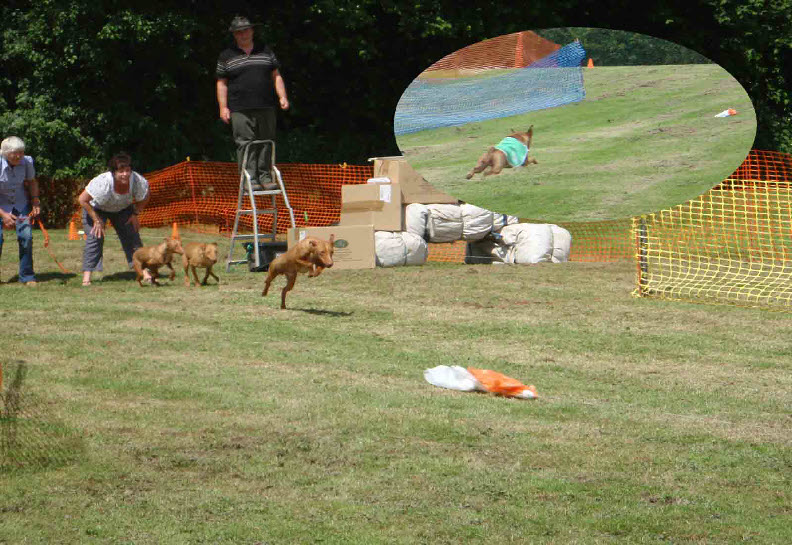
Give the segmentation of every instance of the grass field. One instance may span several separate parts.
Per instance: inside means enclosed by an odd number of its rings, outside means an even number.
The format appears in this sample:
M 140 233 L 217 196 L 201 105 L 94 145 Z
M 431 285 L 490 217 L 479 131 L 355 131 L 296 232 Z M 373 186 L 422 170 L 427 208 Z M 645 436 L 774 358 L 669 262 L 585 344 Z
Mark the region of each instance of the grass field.
M 792 318 L 789 314 L 725 306 L 696 305 L 631 298 L 635 271 L 632 263 L 487 266 L 432 264 L 421 267 L 356 271 L 329 270 L 316 279 L 299 278 L 286 311 L 278 310 L 279 279 L 274 294 L 261 298 L 264 275 L 238 266 L 210 287 L 185 289 L 181 270 L 173 284 L 139 288 L 125 268 L 113 233 L 106 246 L 105 280 L 83 289 L 77 276 L 62 275 L 36 239 L 35 261 L 42 284 L 33 290 L 14 283 L 0 285 L 2 361 L 9 373 L 23 362 L 28 372 L 20 392 L 24 414 L 35 414 L 37 450 L 15 467 L 29 436 L 19 433 L 14 451 L 6 450 L 0 478 L 0 543 L 260 544 L 265 543 L 789 543 L 792 539 L 792 436 Z M 527 402 L 436 388 L 423 381 L 422 370 L 441 364 L 490 368 L 536 385 L 541 398 Z M 52 250 L 69 270 L 79 271 L 81 242 L 66 242 L 66 231 L 52 231 Z M 2 262 L 2 279 L 7 282 L 15 267 L 14 236 L 9 233 Z M 151 244 L 169 231 L 146 229 L 143 242 Z M 7 440 L 9 423 L 7 402 L 0 431 Z M 212 238 L 182 231 L 184 241 Z
M 557 222 L 623 218 L 655 211 L 686 202 L 721 182 L 741 164 L 753 144 L 757 121 L 749 98 L 738 82 L 716 64 L 677 66 L 605 67 L 584 70 L 586 98 L 581 102 L 490 121 L 397 136 L 398 145 L 409 162 L 433 185 L 458 198 L 497 212 Z M 515 130 L 524 130 L 534 124 L 534 139 L 531 153 L 540 163 L 523 168 L 505 170 L 499 175 L 482 178 L 480 173 L 468 182 L 464 177 L 484 151 Z M 717 113 L 733 106 L 739 114 L 728 118 L 714 118 Z

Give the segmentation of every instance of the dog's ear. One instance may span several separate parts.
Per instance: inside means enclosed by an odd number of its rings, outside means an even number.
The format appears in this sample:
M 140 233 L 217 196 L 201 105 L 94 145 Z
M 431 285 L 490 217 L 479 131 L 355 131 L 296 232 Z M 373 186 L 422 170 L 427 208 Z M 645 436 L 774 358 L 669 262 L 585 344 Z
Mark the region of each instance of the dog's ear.
M 332 246 L 334 242 L 334 234 L 331 234 L 329 240 L 329 244 Z
M 316 240 L 312 239 L 309 240 L 309 245 L 313 248 L 314 248 L 318 245 L 317 244 Z

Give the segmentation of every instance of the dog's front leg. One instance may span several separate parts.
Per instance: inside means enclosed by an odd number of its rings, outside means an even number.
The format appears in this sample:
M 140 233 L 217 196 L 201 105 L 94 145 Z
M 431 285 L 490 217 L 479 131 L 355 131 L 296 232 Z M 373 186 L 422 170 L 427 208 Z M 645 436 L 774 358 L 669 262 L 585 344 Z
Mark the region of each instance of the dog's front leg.
M 269 271 L 268 270 L 268 275 L 265 281 L 265 286 L 263 291 L 262 292 L 262 296 L 266 296 L 268 292 L 270 285 L 273 280 L 277 275 L 277 274 L 271 267 Z M 196 283 L 197 281 L 197 274 L 196 276 Z
M 207 280 L 209 275 L 210 275 L 215 279 L 218 284 L 219 282 L 219 277 L 212 272 L 213 265 L 210 264 L 207 269 L 207 273 L 204 281 L 206 281 Z
M 197 267 L 194 265 L 192 265 L 192 272 L 195 282 L 196 285 L 199 285 L 199 281 L 197 273 Z M 204 283 L 205 285 L 205 280 Z
M 286 296 L 288 292 L 293 288 L 296 280 L 297 273 L 296 272 L 292 273 L 286 273 L 287 279 L 287 285 L 283 288 L 282 293 L 281 309 L 286 309 Z
M 158 276 L 159 278 L 158 270 L 159 272 L 159 266 L 155 266 L 157 267 L 149 267 L 149 271 L 151 275 L 151 280 L 152 284 L 156 286 L 160 286 L 160 285 L 157 281 Z
M 136 279 L 141 287 L 143 287 L 142 279 L 144 275 L 143 274 L 143 269 L 140 263 L 134 260 L 133 265 L 136 272 Z

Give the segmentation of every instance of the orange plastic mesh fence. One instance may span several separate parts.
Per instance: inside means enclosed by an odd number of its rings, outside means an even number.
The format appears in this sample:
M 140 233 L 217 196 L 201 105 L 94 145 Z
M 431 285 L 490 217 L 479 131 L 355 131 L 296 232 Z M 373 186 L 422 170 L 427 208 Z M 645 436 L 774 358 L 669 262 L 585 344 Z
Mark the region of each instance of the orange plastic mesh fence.
M 448 243 L 428 243 L 428 254 L 427 261 L 432 262 L 464 263 L 467 249 L 467 241 L 460 240 Z
M 633 239 L 636 250 L 638 287 L 633 294 L 676 300 L 720 302 L 792 310 L 792 155 L 773 152 L 752 151 L 742 166 L 724 182 L 701 196 L 676 207 L 633 219 Z
M 172 223 L 200 225 L 216 225 L 221 233 L 232 229 L 237 206 L 239 179 L 236 163 L 202 162 L 188 161 L 144 175 L 150 183 L 151 199 L 141 218 L 142 225 L 149 227 L 168 225 Z M 297 226 L 326 226 L 338 222 L 340 215 L 341 186 L 347 184 L 360 184 L 372 177 L 372 166 L 335 165 L 278 164 Z M 291 225 L 283 197 L 277 196 L 275 200 L 278 209 L 277 232 L 284 233 Z M 259 231 L 272 232 L 272 214 L 258 214 Z M 272 196 L 256 196 L 256 204 L 259 209 L 272 209 Z M 252 231 L 252 218 L 248 215 L 240 217 L 240 229 Z M 249 197 L 244 196 L 243 208 L 249 208 Z
M 742 261 L 755 261 L 759 256 L 788 264 L 791 255 L 789 217 L 792 176 L 792 155 L 753 150 L 732 176 L 702 196 L 679 207 L 650 215 L 649 225 L 657 244 L 693 255 L 713 246 L 730 249 L 728 255 Z M 200 162 L 187 161 L 146 175 L 151 187 L 151 199 L 140 220 L 145 227 L 168 226 L 175 222 L 184 227 L 207 228 L 230 235 L 236 210 L 239 179 L 236 163 Z M 279 164 L 298 226 L 329 226 L 340 219 L 341 185 L 365 183 L 373 174 L 372 165 L 327 165 Z M 605 261 L 630 260 L 636 257 L 637 232 L 630 219 L 609 221 L 560 223 L 573 235 L 570 261 Z M 450 244 L 429 244 L 429 261 L 464 262 L 466 242 L 458 241 Z M 275 201 L 279 211 L 277 233 L 284 233 L 290 225 L 285 203 L 279 196 Z M 270 233 L 272 215 L 259 215 L 259 230 Z M 257 197 L 257 206 L 268 209 L 271 205 L 270 197 Z M 251 218 L 243 215 L 241 227 L 248 231 L 252 229 Z M 728 244 L 711 241 L 727 232 L 731 232 Z
M 522 68 L 558 50 L 561 46 L 543 38 L 530 31 L 524 31 L 500 36 L 470 45 L 442 58 L 426 69 L 426 72 L 455 71 L 474 71 L 496 68 Z M 436 74 L 423 74 L 430 77 Z
M 634 248 L 630 237 L 631 221 L 628 219 L 593 222 L 565 223 L 558 224 L 570 232 L 573 241 L 569 257 L 569 261 L 590 262 L 607 262 L 634 259 Z
M 211 229 L 228 235 L 232 229 L 236 210 L 239 181 L 236 163 L 187 161 L 164 169 L 144 174 L 150 183 L 151 199 L 140 220 L 144 227 L 162 227 L 175 223 L 201 230 Z M 364 183 L 374 175 L 371 165 L 278 164 L 298 226 L 327 226 L 335 223 L 340 219 L 341 185 Z M 631 244 L 629 220 L 562 224 L 573 235 L 571 261 L 609 261 L 633 258 L 633 249 Z M 429 244 L 429 261 L 464 262 L 466 244 L 462 241 L 448 244 Z M 276 205 L 279 209 L 277 233 L 285 233 L 290 226 L 288 212 L 282 197 L 276 197 Z M 259 231 L 271 232 L 272 215 L 262 213 L 259 217 Z M 243 215 L 240 219 L 240 230 L 252 231 L 252 217 Z M 271 197 L 259 196 L 256 203 L 259 208 L 270 208 Z
M 792 155 L 786 153 L 769 151 L 751 150 L 749 154 L 742 164 L 736 170 L 723 184 L 728 184 L 730 180 L 739 180 L 743 181 L 756 180 L 768 182 L 769 181 L 792 182 Z

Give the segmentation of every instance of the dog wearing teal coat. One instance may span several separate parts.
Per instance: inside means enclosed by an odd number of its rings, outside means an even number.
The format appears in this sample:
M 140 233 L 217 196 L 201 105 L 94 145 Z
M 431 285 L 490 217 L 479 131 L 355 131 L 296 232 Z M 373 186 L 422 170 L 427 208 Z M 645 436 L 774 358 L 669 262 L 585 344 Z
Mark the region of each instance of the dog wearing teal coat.
M 484 176 L 500 173 L 503 168 L 519 167 L 537 163 L 536 159 L 528 155 L 532 144 L 533 124 L 527 131 L 514 133 L 502 140 L 495 146 L 490 147 L 479 159 L 477 163 L 465 178 L 470 179 L 476 174 L 484 171 Z

